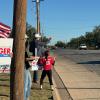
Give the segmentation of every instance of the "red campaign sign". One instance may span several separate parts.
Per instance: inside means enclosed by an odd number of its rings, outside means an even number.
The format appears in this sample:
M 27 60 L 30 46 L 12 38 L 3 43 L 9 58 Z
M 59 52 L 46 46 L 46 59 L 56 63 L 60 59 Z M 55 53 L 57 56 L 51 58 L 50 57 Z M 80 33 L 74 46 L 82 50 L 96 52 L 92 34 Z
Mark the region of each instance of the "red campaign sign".
M 33 66 L 35 66 L 37 63 L 36 59 L 35 61 L 34 59 L 31 64 Z
M 34 59 L 31 63 L 31 67 L 32 65 L 31 69 L 32 71 L 37 70 L 38 70 L 38 66 L 37 63 L 38 59 Z
M 11 53 L 11 49 L 9 48 L 0 48 L 0 54 L 10 54 Z

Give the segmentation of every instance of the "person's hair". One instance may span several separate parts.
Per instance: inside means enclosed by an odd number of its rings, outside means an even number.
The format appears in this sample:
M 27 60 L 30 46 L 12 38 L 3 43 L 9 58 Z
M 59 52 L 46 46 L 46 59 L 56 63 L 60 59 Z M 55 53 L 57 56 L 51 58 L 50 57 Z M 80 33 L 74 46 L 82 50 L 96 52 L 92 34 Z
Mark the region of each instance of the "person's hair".
M 46 59 L 48 58 L 49 54 L 49 50 L 46 50 L 44 54 Z

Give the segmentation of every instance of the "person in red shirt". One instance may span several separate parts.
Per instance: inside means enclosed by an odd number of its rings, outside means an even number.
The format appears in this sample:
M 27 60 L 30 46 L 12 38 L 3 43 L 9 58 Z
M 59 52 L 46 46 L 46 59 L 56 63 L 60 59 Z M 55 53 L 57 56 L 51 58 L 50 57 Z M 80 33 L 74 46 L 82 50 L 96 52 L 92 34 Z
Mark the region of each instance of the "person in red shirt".
M 50 51 L 48 50 L 46 50 L 44 54 L 44 56 L 41 60 L 40 62 L 42 63 L 43 67 L 42 76 L 41 74 L 40 83 L 40 87 L 42 90 L 43 81 L 47 74 L 52 91 L 53 89 L 52 75 L 52 68 L 55 62 L 54 57 L 50 56 Z

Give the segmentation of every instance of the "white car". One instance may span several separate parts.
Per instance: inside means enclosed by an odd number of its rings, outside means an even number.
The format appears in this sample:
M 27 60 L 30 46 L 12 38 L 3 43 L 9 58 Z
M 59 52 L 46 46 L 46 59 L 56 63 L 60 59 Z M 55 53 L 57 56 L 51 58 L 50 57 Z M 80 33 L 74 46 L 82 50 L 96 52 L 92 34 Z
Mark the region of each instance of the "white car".
M 87 50 L 87 48 L 86 44 L 81 44 L 79 47 L 80 50 Z

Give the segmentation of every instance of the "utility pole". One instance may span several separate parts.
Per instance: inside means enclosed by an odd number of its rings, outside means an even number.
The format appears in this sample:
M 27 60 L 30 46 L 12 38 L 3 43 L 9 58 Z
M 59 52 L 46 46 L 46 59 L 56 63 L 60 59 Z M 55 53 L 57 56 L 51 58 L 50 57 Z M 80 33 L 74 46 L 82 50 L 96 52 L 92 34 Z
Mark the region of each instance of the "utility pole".
M 35 25 L 37 25 L 36 29 L 35 40 L 35 56 L 39 56 L 38 53 L 38 48 L 37 50 L 38 46 L 38 43 L 40 38 L 41 38 L 40 25 L 40 1 L 43 1 L 41 0 L 36 0 L 31 2 L 36 2 L 36 13 L 37 21 L 36 19 L 37 24 Z M 36 82 L 37 82 L 38 78 L 38 72 L 36 71 L 34 71 L 33 76 L 33 81 Z
M 38 56 L 38 49 L 37 51 L 38 45 L 38 39 L 37 41 L 38 38 L 36 37 L 40 36 L 40 8 L 39 10 L 40 6 L 40 0 L 36 0 L 36 10 L 37 20 L 37 24 L 35 38 L 36 36 L 35 45 L 35 56 Z M 36 82 L 38 81 L 38 71 L 34 71 L 33 77 L 33 81 Z
M 36 0 L 31 2 L 36 2 L 36 13 L 37 21 L 37 25 L 36 30 L 37 28 L 36 33 L 36 34 L 41 35 L 40 29 L 41 31 L 40 26 L 40 2 L 45 0 Z M 38 37 L 38 36 L 37 35 L 37 37 Z
M 14 8 L 13 23 L 13 29 L 12 36 L 14 40 L 13 49 L 13 56 L 11 65 L 10 86 L 10 100 L 24 100 L 24 68 L 25 52 L 25 41 L 26 25 L 26 10 L 27 0 L 14 0 Z
M 40 34 L 40 0 L 36 0 L 36 6 L 37 18 L 37 34 Z

